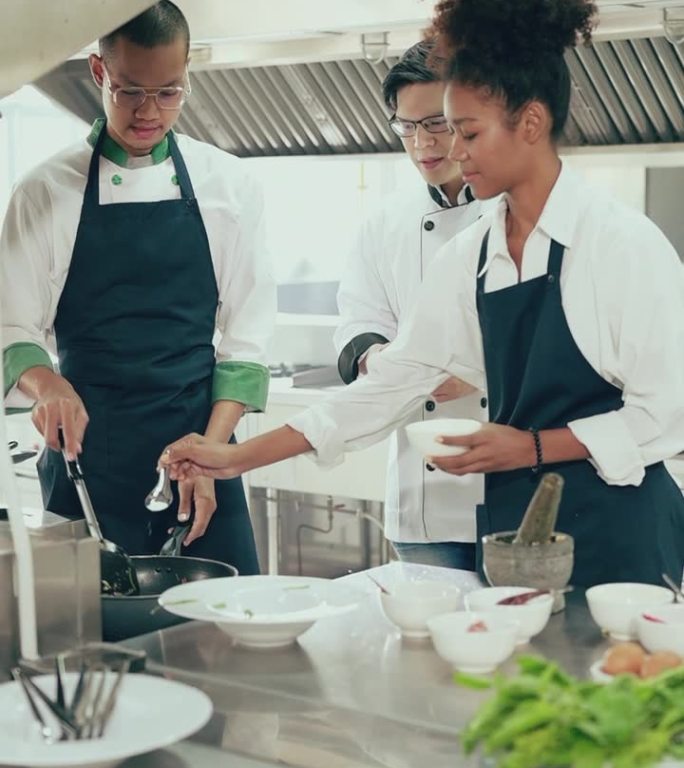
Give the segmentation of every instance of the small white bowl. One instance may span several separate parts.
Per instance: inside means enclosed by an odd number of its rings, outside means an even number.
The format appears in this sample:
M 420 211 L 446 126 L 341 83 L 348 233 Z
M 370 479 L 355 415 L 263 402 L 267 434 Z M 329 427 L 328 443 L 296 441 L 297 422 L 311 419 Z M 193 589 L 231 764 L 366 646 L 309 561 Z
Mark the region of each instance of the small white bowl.
M 606 583 L 589 588 L 586 592 L 586 598 L 591 615 L 602 631 L 615 640 L 624 641 L 636 639 L 637 616 L 645 610 L 654 606 L 673 602 L 673 592 L 667 588 L 655 585 L 635 583 Z
M 482 613 L 461 612 L 446 614 L 432 618 L 427 622 L 437 654 L 451 664 L 456 669 L 471 674 L 486 674 L 492 671 L 512 654 L 516 644 L 518 625 L 507 618 L 493 613 Z M 487 627 L 486 631 L 468 632 L 471 625 L 481 621 Z
M 638 615 L 636 621 L 637 637 L 646 650 L 651 653 L 659 651 L 670 651 L 684 657 L 684 604 L 668 604 L 643 609 Z M 662 624 L 652 619 L 662 619 Z M 653 617 L 648 620 L 645 616 Z
M 541 595 L 524 604 L 518 605 L 498 605 L 499 600 L 533 591 L 531 587 L 493 587 L 473 591 L 465 597 L 466 606 L 469 610 L 478 611 L 494 612 L 518 623 L 517 645 L 525 644 L 544 629 L 550 617 L 553 604 L 553 596 L 549 594 Z
M 391 585 L 391 594 L 381 593 L 381 602 L 384 613 L 393 624 L 398 627 L 403 635 L 409 638 L 429 638 L 427 622 L 432 617 L 454 611 L 461 605 L 461 590 L 451 583 L 433 580 L 422 580 L 420 581 L 399 581 Z
M 462 436 L 472 434 L 482 428 L 482 422 L 473 419 L 457 418 L 444 418 L 410 423 L 406 427 L 406 431 L 410 444 L 424 456 L 451 456 L 463 454 L 467 449 L 460 446 L 445 445 L 435 441 L 438 436 Z

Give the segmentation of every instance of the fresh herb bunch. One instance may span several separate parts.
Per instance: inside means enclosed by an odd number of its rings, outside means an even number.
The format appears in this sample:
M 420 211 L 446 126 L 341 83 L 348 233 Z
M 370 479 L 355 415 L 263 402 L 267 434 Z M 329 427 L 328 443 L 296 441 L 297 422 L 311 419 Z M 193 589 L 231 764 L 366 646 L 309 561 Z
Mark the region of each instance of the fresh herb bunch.
M 556 663 L 535 657 L 525 656 L 518 659 L 520 674 L 512 678 L 497 676 L 492 682 L 456 672 L 455 681 L 472 688 L 494 687 L 497 694 L 483 705 L 461 735 L 461 742 L 466 754 L 481 746 L 485 754 L 494 757 L 498 768 L 639 768 L 653 765 L 665 757 L 684 758 L 684 667 L 671 670 L 655 678 L 644 680 L 622 674 L 606 684 L 578 680 L 562 671 Z

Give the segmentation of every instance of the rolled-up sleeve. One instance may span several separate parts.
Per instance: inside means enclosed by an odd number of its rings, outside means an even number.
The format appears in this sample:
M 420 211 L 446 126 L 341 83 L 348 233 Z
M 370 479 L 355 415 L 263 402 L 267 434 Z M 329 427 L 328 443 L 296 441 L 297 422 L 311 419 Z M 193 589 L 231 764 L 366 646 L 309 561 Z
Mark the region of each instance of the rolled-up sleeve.
M 20 187 L 13 194 L 4 220 L 0 242 L 0 304 L 2 312 L 3 367 L 5 387 L 5 404 L 8 409 L 30 408 L 33 402 L 19 391 L 16 384 L 25 371 L 38 365 L 52 367 L 46 339 L 46 333 L 51 303 L 50 268 L 52 261 L 51 237 L 52 225 L 49 205 L 37 206 Z
M 226 228 L 235 231 L 235 236 L 227 240 L 223 257 L 217 326 L 220 337 L 217 344 L 217 359 L 213 384 L 213 400 L 232 400 L 243 403 L 248 411 L 264 411 L 268 393 L 269 373 L 267 365 L 267 346 L 273 334 L 276 311 L 276 291 L 265 240 L 263 195 L 255 180 L 245 174 L 240 183 L 240 210 L 236 223 L 232 219 Z
M 589 451 L 598 474 L 606 483 L 616 485 L 640 485 L 647 466 L 671 457 L 684 450 L 684 269 L 675 251 L 658 229 L 644 219 L 627 240 L 615 242 L 610 264 L 601 266 L 595 275 L 595 292 L 603 374 L 622 390 L 623 406 L 617 410 L 570 422 L 568 426 Z

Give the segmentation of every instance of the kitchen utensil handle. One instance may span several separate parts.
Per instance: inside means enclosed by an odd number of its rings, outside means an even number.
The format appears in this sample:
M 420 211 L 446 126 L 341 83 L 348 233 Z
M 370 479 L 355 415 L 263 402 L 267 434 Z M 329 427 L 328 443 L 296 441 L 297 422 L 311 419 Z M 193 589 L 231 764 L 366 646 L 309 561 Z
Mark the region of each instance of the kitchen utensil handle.
M 163 544 L 159 552 L 159 556 L 173 556 L 177 557 L 182 555 L 182 548 L 183 542 L 191 529 L 195 518 L 195 509 L 193 503 L 188 520 L 181 523 L 177 522 L 170 534 L 168 539 Z
M 70 460 L 67 456 L 65 449 L 63 430 L 60 425 L 58 428 L 58 438 L 63 458 L 65 462 L 67 474 L 70 480 L 75 481 L 79 479 L 83 479 L 83 474 L 78 459 Z
M 92 537 L 97 539 L 102 544 L 104 544 L 104 538 L 92 505 L 92 503 L 85 484 L 83 473 L 78 459 L 68 460 L 65 449 L 62 428 L 58 427 L 58 436 L 63 457 L 65 462 L 67 474 L 69 478 L 74 484 L 84 515 L 89 532 Z

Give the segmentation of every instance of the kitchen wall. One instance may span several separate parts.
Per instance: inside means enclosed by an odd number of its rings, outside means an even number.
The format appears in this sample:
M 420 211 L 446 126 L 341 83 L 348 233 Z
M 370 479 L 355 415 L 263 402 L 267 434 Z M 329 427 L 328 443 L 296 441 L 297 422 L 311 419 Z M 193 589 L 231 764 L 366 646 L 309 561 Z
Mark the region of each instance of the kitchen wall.
M 648 169 L 646 174 L 645 195 L 645 210 L 647 214 L 666 233 L 684 262 L 684 219 L 682 215 L 682 202 L 684 198 L 684 168 L 662 168 Z

